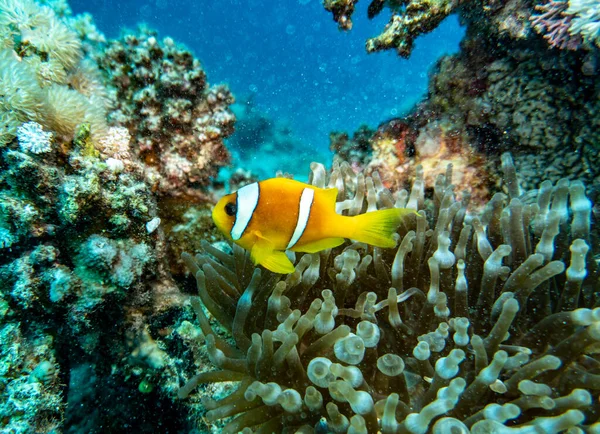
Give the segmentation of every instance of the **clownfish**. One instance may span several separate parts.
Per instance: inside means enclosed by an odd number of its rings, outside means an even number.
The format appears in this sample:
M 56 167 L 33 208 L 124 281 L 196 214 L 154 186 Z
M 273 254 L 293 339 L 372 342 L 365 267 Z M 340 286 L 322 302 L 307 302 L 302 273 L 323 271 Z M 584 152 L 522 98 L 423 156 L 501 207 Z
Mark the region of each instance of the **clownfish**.
M 212 218 L 219 230 L 229 239 L 249 251 L 253 262 L 261 265 L 272 272 L 284 274 L 293 272 L 295 268 L 285 253 L 285 249 L 297 252 L 313 253 L 341 245 L 347 238 L 379 247 L 390 248 L 397 244 L 392 237 L 404 216 L 415 211 L 395 208 L 375 211 L 355 216 L 343 216 L 336 213 L 335 209 L 338 192 L 337 188 L 323 189 L 287 178 L 273 178 L 264 181 L 252 183 L 241 188 L 236 192 L 222 197 L 213 209 Z

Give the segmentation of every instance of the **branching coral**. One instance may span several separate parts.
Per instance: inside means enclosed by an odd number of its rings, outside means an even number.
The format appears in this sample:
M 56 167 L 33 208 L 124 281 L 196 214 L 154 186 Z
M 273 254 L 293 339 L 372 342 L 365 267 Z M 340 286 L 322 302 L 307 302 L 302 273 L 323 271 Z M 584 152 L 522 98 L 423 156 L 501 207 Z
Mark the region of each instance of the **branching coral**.
M 367 52 L 372 52 L 390 49 L 395 49 L 400 56 L 408 58 L 412 51 L 416 37 L 434 30 L 447 16 L 454 12 L 460 2 L 459 0 L 428 0 L 424 1 L 419 1 L 399 2 L 402 3 L 407 3 L 405 7 L 395 8 L 392 17 L 382 33 L 366 42 L 366 48 Z
M 162 194 L 168 195 L 196 197 L 202 193 L 196 187 L 205 185 L 210 177 L 215 175 L 218 167 L 225 165 L 230 158 L 222 140 L 232 133 L 235 117 L 228 107 L 234 102 L 233 97 L 225 86 L 208 86 L 205 74 L 199 62 L 190 52 L 179 46 L 170 37 L 159 42 L 155 33 L 143 28 L 138 35 L 127 35 L 123 39 L 112 42 L 98 60 L 111 82 L 117 89 L 117 109 L 111 116 L 113 120 L 127 126 L 136 144 L 133 151 L 146 165 L 146 179 Z
M 469 24 L 476 31 L 483 33 L 491 33 L 495 35 L 508 35 L 512 38 L 521 39 L 528 37 L 530 32 L 530 24 L 528 19 L 532 13 L 529 3 L 516 0 L 507 1 L 491 0 L 372 0 L 368 8 L 368 17 L 372 18 L 377 15 L 386 7 L 391 11 L 391 19 L 380 34 L 367 40 L 366 45 L 367 52 L 374 52 L 382 50 L 394 49 L 400 56 L 408 58 L 411 54 L 414 47 L 414 41 L 420 36 L 436 29 L 445 18 L 454 13 L 458 13 L 464 22 Z M 324 1 L 324 8 L 333 13 L 333 17 L 342 30 L 349 30 L 353 27 L 351 18 L 356 1 L 349 0 Z
M 381 34 L 368 40 L 366 44 L 367 53 L 390 49 L 395 49 L 400 56 L 408 58 L 412 52 L 414 41 L 419 35 L 427 33 L 434 29 L 449 15 L 454 12 L 461 2 L 457 0 L 426 0 L 394 1 L 372 0 L 368 9 L 369 18 L 372 18 L 380 13 L 384 6 L 388 6 L 392 11 L 392 17 Z M 342 30 L 352 30 L 352 16 L 354 12 L 356 0 L 329 0 L 324 2 L 324 8 L 333 14 L 333 18 Z
M 596 400 L 590 392 L 599 390 L 597 349 L 600 339 L 600 312 L 593 308 L 598 302 L 599 275 L 591 247 L 591 202 L 585 197 L 583 183 L 561 180 L 556 186 L 544 181 L 538 190 L 521 191 L 510 155 L 503 155 L 504 180 L 508 194 L 497 193 L 479 215 L 468 214 L 469 194 L 460 203 L 455 199 L 451 171 L 438 177 L 429 195 L 420 168 L 411 190 L 391 196 L 375 173 L 372 178 L 354 173 L 346 163 L 335 165 L 329 177 L 321 165 L 312 166 L 311 182 L 318 187 L 335 186 L 340 189 L 338 211 L 350 214 L 400 205 L 419 210 L 417 218 L 400 229 L 401 240 L 395 252 L 355 243 L 298 258 L 295 273 L 282 277 L 252 266 L 247 254 L 235 245 L 230 255 L 204 242 L 204 254 L 183 257 L 197 282 L 199 297 L 192 300 L 212 362 L 219 370 L 196 374 L 178 393 L 184 399 L 201 383 L 240 381 L 237 389 L 224 399 L 203 398 L 210 423 L 229 418 L 222 432 L 345 432 L 353 433 L 550 432 L 599 428 Z M 203 308 L 233 335 L 233 344 L 214 331 Z
M 338 24 L 340 29 L 346 30 L 350 30 L 353 24 L 351 18 L 354 11 L 355 5 L 358 0 L 327 0 L 323 2 L 324 8 L 329 11 L 333 14 L 333 18 Z

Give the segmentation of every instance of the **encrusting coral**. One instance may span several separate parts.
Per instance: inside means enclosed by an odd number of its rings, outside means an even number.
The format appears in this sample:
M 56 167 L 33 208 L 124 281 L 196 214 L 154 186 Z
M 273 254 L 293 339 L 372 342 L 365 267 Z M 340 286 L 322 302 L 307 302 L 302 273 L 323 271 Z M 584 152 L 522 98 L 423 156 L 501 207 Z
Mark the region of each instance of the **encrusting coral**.
M 131 151 L 143 162 L 147 181 L 161 194 L 205 199 L 198 186 L 205 186 L 218 169 L 229 162 L 229 153 L 222 140 L 233 132 L 235 117 L 229 107 L 235 100 L 227 87 L 223 85 L 209 86 L 199 61 L 191 53 L 174 42 L 171 38 L 157 39 L 156 33 L 141 27 L 138 34 L 125 35 L 122 39 L 111 41 L 105 51 L 97 58 L 110 83 L 117 89 L 116 110 L 110 114 L 111 120 L 127 127 L 136 145 Z
M 350 138 L 348 134 L 344 132 L 331 132 L 329 136 L 330 142 L 330 150 L 347 162 L 353 167 L 359 170 L 369 163 L 372 158 L 372 150 L 371 140 L 375 132 L 365 125 L 362 125 Z
M 191 300 L 201 327 L 187 343 L 205 341 L 211 362 L 219 369 L 194 375 L 179 391 L 179 398 L 188 398 L 199 384 L 238 381 L 238 387 L 223 399 L 202 398 L 209 424 L 224 420 L 222 432 L 228 432 L 441 433 L 597 432 L 599 428 L 597 392 L 600 388 L 600 360 L 595 356 L 600 345 L 599 274 L 592 247 L 599 244 L 591 222 L 591 202 L 586 198 L 582 182 L 563 179 L 554 185 L 546 180 L 537 190 L 521 191 L 512 158 L 506 153 L 501 160 L 507 194 L 497 192 L 478 215 L 468 213 L 469 193 L 464 191 L 460 202 L 455 199 L 452 168 L 438 177 L 432 189 L 425 185 L 423 171 L 418 167 L 411 191 L 401 190 L 394 195 L 384 188 L 376 172 L 370 177 L 355 173 L 348 164 L 336 162 L 329 176 L 322 165 L 313 164 L 310 182 L 319 187 L 334 186 L 339 189 L 337 212 L 352 214 L 396 206 L 419 210 L 417 217 L 401 225 L 398 249 L 384 250 L 350 242 L 336 249 L 299 256 L 294 273 L 283 277 L 253 266 L 248 255 L 237 245 L 230 253 L 203 242 L 204 253 L 182 256 L 197 281 L 199 296 Z M 218 324 L 232 333 L 233 341 L 216 332 Z

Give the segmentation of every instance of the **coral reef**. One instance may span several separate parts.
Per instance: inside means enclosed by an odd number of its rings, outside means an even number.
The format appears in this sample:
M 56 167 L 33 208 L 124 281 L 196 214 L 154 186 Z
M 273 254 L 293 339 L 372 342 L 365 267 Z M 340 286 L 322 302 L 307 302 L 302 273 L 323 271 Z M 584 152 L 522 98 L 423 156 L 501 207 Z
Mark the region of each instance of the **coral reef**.
M 367 42 L 367 51 L 395 48 L 401 56 L 408 57 L 411 53 L 414 39 L 436 27 L 448 13 L 457 13 L 467 30 L 459 53 L 441 59 L 431 75 L 428 96 L 401 119 L 392 121 L 379 127 L 391 132 L 394 143 L 372 141 L 373 154 L 384 178 L 388 172 L 392 178 L 397 165 L 402 164 L 403 136 L 431 135 L 431 131 L 441 127 L 444 136 L 452 138 L 459 153 L 465 156 L 472 154 L 484 165 L 483 171 L 493 175 L 488 183 L 496 183 L 500 154 L 511 151 L 526 188 L 533 188 L 546 178 L 556 183 L 560 178 L 580 179 L 592 187 L 600 182 L 600 171 L 593 163 L 599 155 L 597 127 L 600 123 L 598 105 L 599 98 L 597 58 L 598 50 L 597 42 L 600 19 L 597 1 L 551 1 L 535 4 L 518 0 L 503 2 L 491 0 L 381 2 L 374 0 L 369 10 L 376 13 L 386 6 L 392 11 L 392 18 L 383 33 Z M 410 128 L 399 129 L 392 124 L 409 124 Z
M 110 49 L 88 15 L 74 16 L 65 1 L 39 3 L 29 0 L 0 0 L 0 261 L 0 431 L 14 433 L 51 432 L 120 432 L 125 424 L 144 432 L 166 426 L 183 429 L 186 408 L 170 399 L 178 387 L 178 360 L 167 355 L 156 339 L 182 305 L 183 299 L 170 273 L 165 228 L 175 225 L 167 216 L 159 216 L 158 201 L 165 189 L 177 187 L 176 195 L 203 185 L 223 162 L 226 151 L 220 139 L 231 131 L 234 118 L 226 107 L 233 101 L 225 87 L 208 88 L 197 60 L 171 42 L 168 49 L 158 42 L 152 60 L 163 47 L 166 52 L 156 67 L 171 66 L 154 89 L 165 99 L 167 81 L 182 100 L 187 97 L 196 105 L 193 131 L 186 132 L 199 146 L 187 151 L 200 153 L 195 169 L 203 174 L 168 180 L 168 172 L 159 172 L 148 153 L 141 155 L 138 131 L 124 127 L 136 124 L 139 114 L 128 120 L 121 110 L 109 116 L 116 93 L 96 64 Z M 126 72 L 143 76 L 146 65 L 141 61 Z M 151 416 L 158 407 L 168 412 L 158 424 Z M 195 198 L 209 198 L 210 194 L 197 192 Z M 165 143 L 164 152 L 176 152 Z
M 0 314 L 0 395 L 0 432 L 8 432 L 22 434 L 34 432 L 45 433 L 56 432 L 61 426 L 65 404 L 58 374 L 54 339 L 46 333 L 35 331 L 11 321 L 8 311 L 3 310 Z M 0 304 L 4 303 L 4 299 L 0 299 Z
M 283 277 L 253 266 L 247 254 L 234 244 L 232 253 L 203 242 L 203 252 L 193 257 L 185 253 L 184 259 L 196 281 L 199 296 L 191 300 L 199 322 L 199 330 L 186 323 L 188 343 L 193 352 L 199 340 L 205 341 L 211 363 L 219 369 L 197 373 L 179 391 L 179 398 L 192 398 L 198 385 L 237 381 L 237 387 L 220 398 L 202 397 L 208 423 L 221 425 L 220 432 L 453 433 L 597 431 L 598 427 L 598 357 L 600 314 L 597 308 L 600 277 L 595 259 L 598 238 L 591 220 L 591 205 L 582 182 L 562 179 L 555 185 L 545 180 L 537 190 L 525 191 L 520 187 L 512 159 L 507 153 L 502 156 L 503 179 L 507 193 L 496 193 L 480 213 L 469 213 L 469 193 L 455 199 L 452 170 L 438 176 L 433 187 L 426 185 L 422 167 L 418 167 L 411 191 L 402 190 L 392 197 L 375 172 L 371 178 L 354 172 L 349 164 L 336 162 L 329 176 L 322 165 L 312 165 L 311 184 L 339 187 L 338 211 L 350 214 L 395 206 L 419 210 L 417 218 L 401 227 L 397 250 L 374 249 L 359 243 L 348 243 L 334 249 L 298 257 L 295 273 Z M 232 335 L 233 341 L 223 334 L 222 326 Z
M 464 425 L 474 432 L 511 429 L 552 431 L 598 430 L 598 309 L 597 230 L 591 223 L 592 208 L 581 180 L 595 189 L 599 180 L 598 157 L 597 4 L 587 0 L 541 3 L 514 1 L 373 1 L 368 9 L 371 18 L 388 6 L 394 15 L 384 34 L 369 41 L 369 51 L 391 48 L 408 57 L 417 36 L 432 29 L 449 13 L 458 12 L 468 27 L 462 53 L 442 60 L 432 78 L 429 97 L 407 116 L 384 124 L 375 132 L 363 127 L 352 135 L 332 134 L 332 148 L 349 163 L 335 163 L 331 175 L 315 164 L 309 181 L 340 188 L 338 211 L 351 214 L 405 204 L 420 214 L 399 229 L 400 246 L 394 252 L 352 243 L 314 255 L 299 255 L 295 274 L 278 276 L 252 266 L 245 252 L 228 245 L 212 227 L 209 201 L 221 189 L 234 189 L 256 175 L 235 171 L 220 185 L 210 180 L 230 158 L 223 141 L 234 131 L 233 97 L 225 86 L 210 86 L 198 60 L 186 49 L 146 28 L 108 43 L 87 14 L 73 15 L 65 1 L 0 0 L 0 432 L 122 432 L 124 425 L 137 432 L 191 432 L 202 420 L 232 433 L 238 430 L 344 432 L 444 432 Z M 291 131 L 246 104 L 240 114 L 240 135 L 231 145 L 267 154 L 297 146 Z M 170 273 L 182 275 L 183 265 L 168 258 L 203 248 L 204 254 L 182 257 L 196 278 L 200 299 L 180 292 Z M 342 29 L 351 29 L 355 0 L 325 1 Z M 497 182 L 500 159 L 505 169 L 503 192 L 485 200 Z M 193 390 L 199 385 L 214 398 L 199 400 Z M 407 177 L 415 177 L 410 193 L 404 189 Z M 512 150 L 519 179 L 511 159 L 500 154 Z M 189 278 L 185 291 L 197 291 Z M 295 166 L 305 157 L 293 153 Z
M 494 51 L 483 41 L 472 41 L 469 50 L 442 60 L 431 80 L 428 98 L 408 116 L 417 120 L 417 130 L 432 122 L 443 122 L 455 136 L 459 137 L 464 152 L 475 151 L 484 155 L 490 173 L 497 173 L 499 154 L 508 151 L 512 152 L 525 188 L 533 188 L 546 178 L 555 183 L 561 178 L 579 179 L 591 186 L 600 182 L 600 172 L 593 163 L 600 153 L 597 130 L 598 118 L 598 96 L 600 91 L 596 85 L 595 75 L 585 75 L 574 71 L 582 67 L 581 60 L 566 55 L 558 59 L 547 50 L 541 53 L 530 50 L 508 50 L 497 56 L 489 55 Z
M 347 162 L 358 171 L 362 169 L 372 158 L 372 150 L 371 139 L 376 132 L 364 124 L 357 130 L 353 134 L 351 139 L 346 132 L 331 132 L 329 137 L 330 141 L 330 150 Z
M 205 187 L 211 177 L 216 175 L 217 169 L 229 163 L 229 153 L 222 140 L 232 133 L 235 117 L 229 107 L 234 101 L 232 94 L 224 85 L 209 86 L 199 61 L 188 51 L 167 37 L 160 41 L 155 32 L 142 27 L 137 34 L 129 34 L 109 43 L 107 49 L 96 58 L 112 86 L 116 88 L 116 110 L 110 113 L 111 121 L 127 127 L 135 144 L 130 148 L 137 158 L 143 162 L 146 179 L 156 191 L 164 195 L 206 199 L 199 187 Z
M 410 180 L 415 178 L 415 166 L 420 165 L 424 168 L 427 185 L 433 185 L 437 176 L 446 173 L 448 163 L 453 165 L 453 179 L 458 191 L 468 190 L 471 196 L 472 204 L 482 204 L 488 199 L 490 187 L 495 185 L 496 177 L 493 172 L 487 169 L 485 156 L 463 145 L 462 138 L 446 123 L 433 121 L 424 124 L 417 116 L 408 116 L 401 119 L 394 119 L 381 125 L 376 132 L 361 127 L 350 141 L 346 133 L 334 133 L 330 135 L 331 148 L 339 157 L 348 162 L 356 172 L 364 170 L 366 174 L 377 171 L 384 186 L 394 191 L 408 187 Z
M 172 367 L 178 364 L 167 357 L 163 365 L 154 362 L 160 355 L 148 331 L 149 324 L 158 325 L 160 316 L 181 306 L 182 298 L 169 273 L 165 237 L 162 227 L 148 229 L 148 222 L 156 222 L 157 207 L 156 198 L 140 173 L 115 169 L 98 157 L 72 150 L 69 159 L 64 162 L 60 142 L 45 153 L 23 152 L 14 144 L 0 155 L 0 309 L 2 315 L 0 393 L 3 432 L 48 432 L 63 425 L 63 418 L 69 420 L 67 428 L 80 424 L 89 432 L 108 425 L 109 414 L 115 413 L 113 422 L 118 425 L 127 420 L 142 427 L 143 421 L 135 423 L 115 398 L 130 387 L 128 403 L 132 408 L 140 405 L 139 416 L 151 411 L 155 402 L 167 409 L 170 405 L 163 394 L 151 401 L 137 389 L 144 381 L 175 392 L 177 376 Z M 63 385 L 70 377 L 74 387 L 80 387 L 71 371 L 83 366 L 91 372 L 96 381 L 84 387 L 94 398 L 82 398 L 80 404 L 70 401 L 75 391 Z M 48 385 L 28 382 L 26 377 L 41 362 L 51 363 L 56 373 L 41 376 Z M 97 413 L 98 402 L 106 402 L 105 412 Z M 80 422 L 81 412 L 95 416 Z

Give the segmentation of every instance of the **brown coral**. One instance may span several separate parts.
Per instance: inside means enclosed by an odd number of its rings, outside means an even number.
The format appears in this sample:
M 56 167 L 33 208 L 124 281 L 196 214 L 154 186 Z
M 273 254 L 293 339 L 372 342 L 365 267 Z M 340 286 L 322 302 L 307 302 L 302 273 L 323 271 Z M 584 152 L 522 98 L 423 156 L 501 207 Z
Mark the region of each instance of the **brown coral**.
M 188 51 L 178 45 L 171 39 L 157 40 L 156 33 L 142 28 L 137 35 L 126 35 L 120 40 L 112 41 L 98 61 L 117 90 L 118 109 L 111 115 L 112 119 L 128 128 L 134 142 L 133 151 L 146 166 L 146 178 L 158 192 L 164 195 L 205 198 L 197 187 L 205 186 L 218 169 L 229 162 L 229 154 L 222 140 L 232 133 L 235 117 L 228 107 L 235 101 L 227 87 L 222 85 L 209 87 L 199 61 Z
M 419 35 L 427 33 L 433 30 L 448 16 L 455 11 L 460 2 L 459 0 L 422 0 L 416 1 L 401 2 L 407 5 L 403 8 L 395 8 L 392 17 L 381 34 L 366 41 L 366 52 L 373 52 L 390 49 L 395 49 L 398 54 L 402 57 L 408 58 L 412 52 L 414 41 Z

